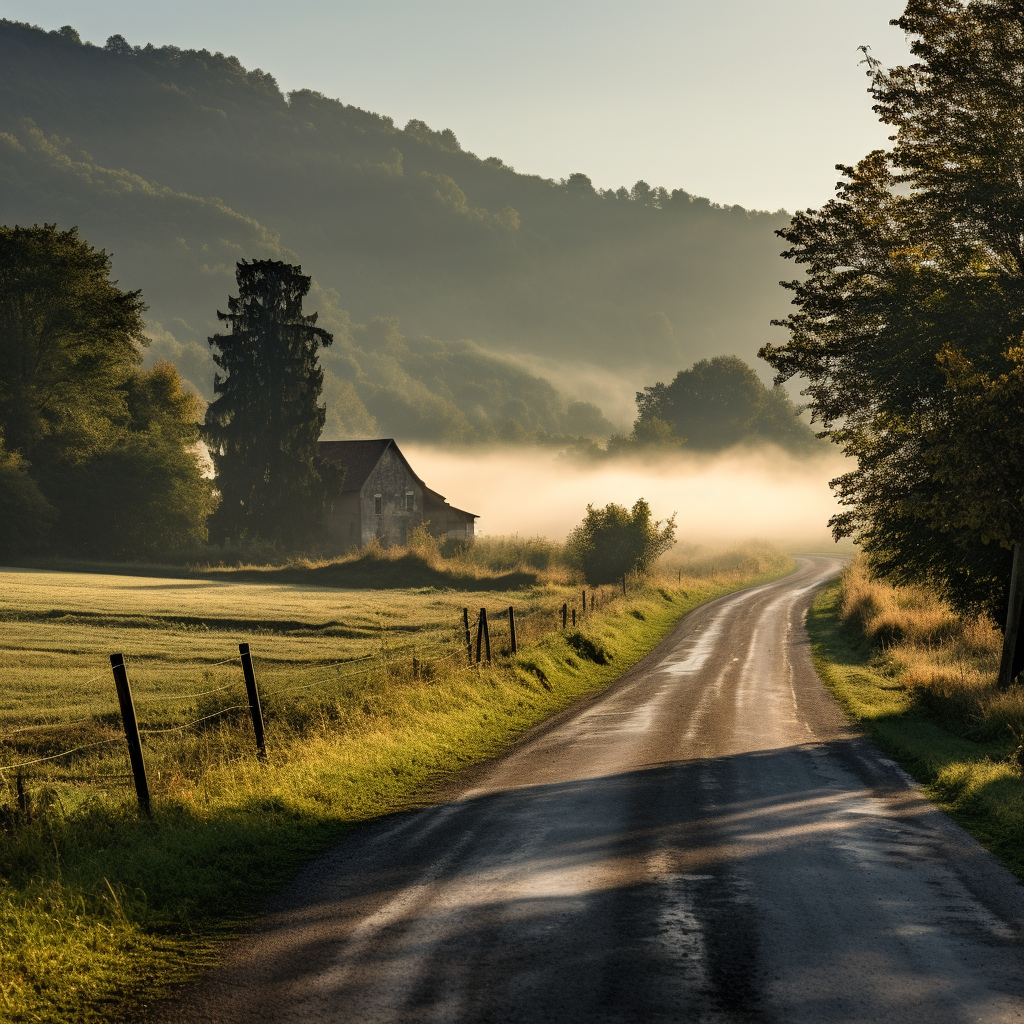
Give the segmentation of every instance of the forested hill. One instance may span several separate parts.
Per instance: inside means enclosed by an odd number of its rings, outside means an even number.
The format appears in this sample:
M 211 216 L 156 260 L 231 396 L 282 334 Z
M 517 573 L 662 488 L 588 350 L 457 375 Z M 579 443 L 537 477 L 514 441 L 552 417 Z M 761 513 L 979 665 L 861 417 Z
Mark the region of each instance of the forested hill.
M 779 278 L 786 275 L 774 231 L 787 217 L 714 206 L 705 200 L 643 184 L 599 194 L 581 173 L 561 183 L 518 173 L 498 159 L 464 152 L 454 134 L 412 120 L 403 130 L 387 118 L 305 90 L 283 96 L 271 74 L 247 70 L 233 57 L 167 47 L 132 47 L 116 36 L 103 47 L 83 44 L 72 29 L 52 33 L 0 20 L 0 223 L 78 225 L 85 239 L 110 251 L 122 287 L 141 287 L 166 349 L 195 364 L 233 285 L 233 267 L 239 257 L 274 257 L 299 262 L 329 296 L 342 321 L 369 322 L 375 316 L 398 317 L 404 336 L 474 340 L 477 354 L 534 358 L 560 387 L 574 388 L 557 368 L 609 370 L 629 393 L 653 375 L 669 374 L 703 356 L 728 352 L 749 358 L 772 334 L 767 321 L 780 313 Z M 209 383 L 187 368 L 185 373 L 208 393 Z

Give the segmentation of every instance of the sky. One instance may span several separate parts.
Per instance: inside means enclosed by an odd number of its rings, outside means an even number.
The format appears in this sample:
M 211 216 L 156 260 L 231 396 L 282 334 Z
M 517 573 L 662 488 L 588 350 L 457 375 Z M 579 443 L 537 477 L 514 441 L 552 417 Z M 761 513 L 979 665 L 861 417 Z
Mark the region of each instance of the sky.
M 652 0 L 641 6 L 572 0 L 359 0 L 177 0 L 174 4 L 119 0 L 0 0 L 0 16 L 52 29 L 70 23 L 84 38 L 100 45 L 115 32 L 135 43 L 219 50 L 274 75 L 284 91 L 306 87 L 394 118 L 400 126 L 412 117 L 455 132 L 464 147 L 482 157 L 496 155 L 518 170 L 556 179 L 583 171 L 600 187 L 630 186 L 638 179 L 747 208 L 794 210 L 822 204 L 832 195 L 836 163 L 850 163 L 886 143 L 886 131 L 872 112 L 858 46 L 867 44 L 886 65 L 903 62 L 908 54 L 902 33 L 887 23 L 903 9 L 897 0 Z

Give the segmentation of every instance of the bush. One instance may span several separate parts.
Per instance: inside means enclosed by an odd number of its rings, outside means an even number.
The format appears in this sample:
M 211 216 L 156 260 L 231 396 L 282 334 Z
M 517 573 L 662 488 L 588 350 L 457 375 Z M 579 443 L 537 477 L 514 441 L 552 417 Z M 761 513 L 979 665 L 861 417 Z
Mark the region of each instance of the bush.
M 610 503 L 600 510 L 589 504 L 583 522 L 570 533 L 566 547 L 566 559 L 571 566 L 581 571 L 588 583 L 595 585 L 613 583 L 629 574 L 647 574 L 657 559 L 675 543 L 675 514 L 665 521 L 652 521 L 650 506 L 641 497 L 629 512 L 621 505 Z

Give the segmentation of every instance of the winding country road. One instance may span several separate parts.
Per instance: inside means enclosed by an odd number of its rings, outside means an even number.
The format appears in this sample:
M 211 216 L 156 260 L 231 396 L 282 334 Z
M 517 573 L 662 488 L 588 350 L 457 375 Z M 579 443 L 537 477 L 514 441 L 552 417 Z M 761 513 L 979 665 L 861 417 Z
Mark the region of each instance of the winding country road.
M 234 945 L 224 966 L 159 1014 L 167 1022 L 417 1022 L 736 1022 L 792 1024 L 1024 1021 L 1024 889 L 970 838 L 922 799 L 900 770 L 851 729 L 814 674 L 802 622 L 815 588 L 841 566 L 836 559 L 806 556 L 787 579 L 716 600 L 694 611 L 655 651 L 604 694 L 565 713 L 479 773 L 468 788 L 439 804 L 366 828 L 312 865 L 284 892 L 257 932 Z

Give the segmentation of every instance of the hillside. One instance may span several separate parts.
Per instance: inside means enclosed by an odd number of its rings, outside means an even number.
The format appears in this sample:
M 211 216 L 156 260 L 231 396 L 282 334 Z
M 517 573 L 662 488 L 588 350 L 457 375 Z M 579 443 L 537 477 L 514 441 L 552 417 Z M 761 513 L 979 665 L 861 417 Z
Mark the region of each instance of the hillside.
M 464 152 L 454 134 L 413 121 L 401 130 L 389 119 L 304 90 L 284 96 L 269 73 L 245 70 L 234 57 L 167 47 L 133 48 L 115 36 L 104 48 L 83 44 L 72 29 L 55 34 L 0 20 L 0 222 L 77 224 L 89 241 L 110 251 L 122 286 L 144 289 L 159 353 L 171 356 L 207 396 L 212 369 L 204 343 L 232 287 L 236 259 L 273 256 L 301 263 L 320 286 L 312 304 L 350 346 L 327 364 L 337 396 L 368 380 L 381 391 L 360 398 L 380 429 L 399 433 L 389 397 L 415 379 L 436 404 L 453 403 L 471 433 L 477 420 L 490 430 L 604 431 L 608 423 L 536 378 L 541 372 L 568 395 L 595 397 L 628 411 L 634 388 L 706 355 L 728 352 L 749 358 L 770 334 L 767 321 L 781 310 L 777 281 L 786 273 L 773 232 L 786 217 L 718 207 L 678 190 L 671 193 L 644 185 L 598 194 L 582 174 L 561 183 L 518 173 L 498 159 Z M 407 338 L 398 376 L 384 380 L 378 352 L 366 353 L 349 325 L 361 322 L 363 343 L 373 345 L 375 317 L 397 318 Z M 448 366 L 462 364 L 465 388 L 447 386 Z M 397 327 L 376 328 L 392 340 Z M 338 420 L 360 420 L 358 408 Z

